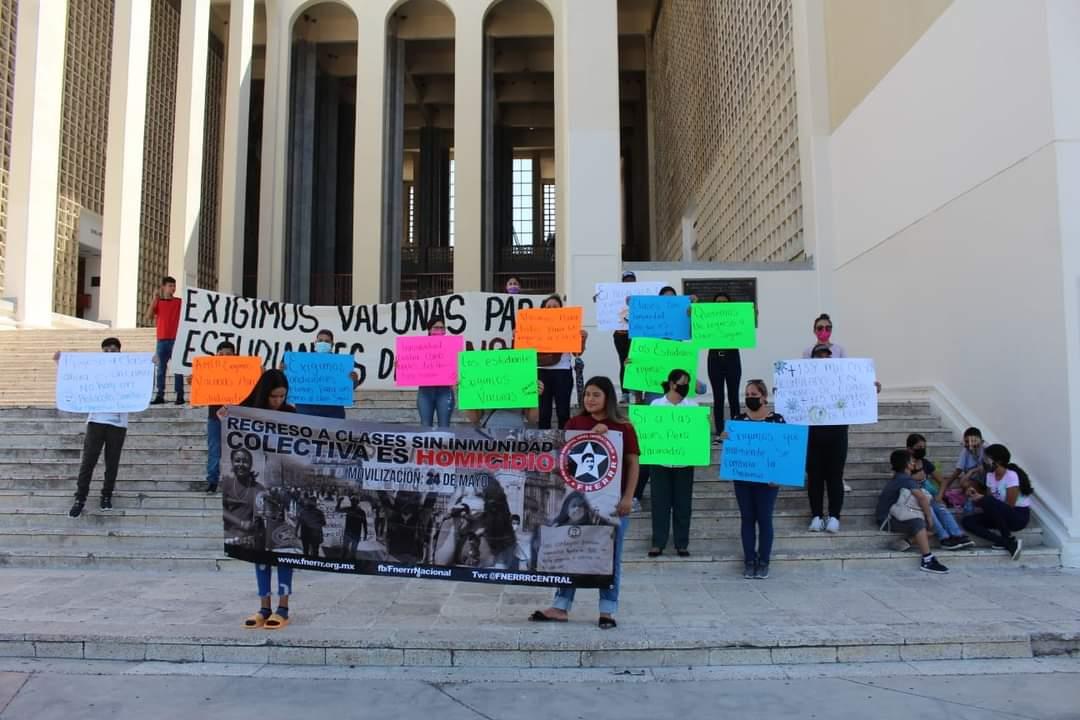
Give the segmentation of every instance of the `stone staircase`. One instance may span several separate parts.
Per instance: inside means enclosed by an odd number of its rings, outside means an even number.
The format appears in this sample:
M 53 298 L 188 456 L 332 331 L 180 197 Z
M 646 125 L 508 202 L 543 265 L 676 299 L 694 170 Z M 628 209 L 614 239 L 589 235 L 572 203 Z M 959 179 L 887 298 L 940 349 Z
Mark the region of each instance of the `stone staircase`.
M 234 562 L 223 557 L 220 497 L 203 494 L 206 452 L 205 409 L 156 406 L 132 418 L 122 460 L 113 511 L 105 513 L 96 509 L 96 494 L 104 467 L 100 462 L 85 514 L 74 521 L 67 516 L 81 452 L 84 418 L 45 407 L 0 408 L 0 565 L 27 567 L 107 567 L 156 570 L 217 569 Z M 836 535 L 807 533 L 808 509 L 804 490 L 782 489 L 776 508 L 773 567 L 778 570 L 815 571 L 909 566 L 917 560 L 913 551 L 902 553 L 889 549 L 894 536 L 879 532 L 872 516 L 878 491 L 888 477 L 887 456 L 914 430 L 927 436 L 933 459 L 947 469 L 959 443 L 923 403 L 886 403 L 881 404 L 879 424 L 852 428 L 846 478 L 852 489 L 846 496 L 842 532 Z M 646 558 L 651 529 L 648 512 L 634 514 L 623 558 L 629 568 L 657 570 L 674 563 L 740 571 L 739 515 L 730 484 L 718 480 L 716 464 L 696 471 L 690 558 Z M 350 416 L 367 421 L 400 424 L 415 423 L 415 394 L 407 392 L 363 391 Z M 1060 563 L 1058 550 L 1042 545 L 1042 530 L 1035 523 L 1021 534 L 1026 545 L 1021 565 L 1056 568 Z M 1004 553 L 981 546 L 973 550 L 941 553 L 947 565 L 1013 565 Z M 26 396 L 44 391 L 43 380 L 27 385 Z M 150 341 L 136 330 L 129 342 Z

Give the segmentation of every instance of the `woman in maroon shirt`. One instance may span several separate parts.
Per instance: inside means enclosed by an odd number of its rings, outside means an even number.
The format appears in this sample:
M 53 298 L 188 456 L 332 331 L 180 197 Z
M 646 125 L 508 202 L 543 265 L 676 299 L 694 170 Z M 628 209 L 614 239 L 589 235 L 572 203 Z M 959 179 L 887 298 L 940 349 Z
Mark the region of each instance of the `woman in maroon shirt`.
M 621 521 L 616 531 L 613 586 L 599 591 L 599 619 L 598 624 L 601 629 L 610 629 L 617 626 L 613 615 L 617 609 L 621 571 L 621 559 L 623 542 L 628 526 L 634 492 L 638 478 L 640 449 L 634 428 L 619 411 L 614 386 L 610 379 L 598 376 L 590 379 L 585 385 L 582 412 L 568 421 L 564 429 L 590 431 L 601 434 L 612 430 L 622 433 L 623 459 L 621 482 L 621 495 L 616 512 Z M 556 591 L 552 606 L 545 610 L 537 610 L 530 616 L 530 620 L 540 622 L 566 622 L 575 596 L 575 588 L 561 588 Z

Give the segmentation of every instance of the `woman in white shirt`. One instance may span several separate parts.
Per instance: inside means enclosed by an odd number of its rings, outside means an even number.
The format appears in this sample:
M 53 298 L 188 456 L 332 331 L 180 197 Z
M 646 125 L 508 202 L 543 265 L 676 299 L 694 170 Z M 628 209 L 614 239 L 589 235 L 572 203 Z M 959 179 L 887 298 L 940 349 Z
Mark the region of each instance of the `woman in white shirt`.
M 984 458 L 992 463 L 992 471 L 985 476 L 986 482 L 985 493 L 982 488 L 971 487 L 967 492 L 972 501 L 982 512 L 966 516 L 962 520 L 962 525 L 968 532 L 991 542 L 996 547 L 1006 549 L 1014 560 L 1019 560 L 1022 550 L 1022 541 L 1011 534 L 1026 528 L 1030 520 L 1030 507 L 1033 490 L 1027 473 L 1011 461 L 1011 454 L 1003 444 L 993 444 L 985 448 Z
M 681 557 L 689 556 L 688 548 L 692 505 L 692 493 L 694 468 L 654 465 L 651 469 L 652 492 L 651 490 L 653 542 L 648 557 L 659 557 L 667 543 L 669 530 L 673 530 L 673 539 L 677 554 Z M 697 402 L 687 398 L 690 387 L 690 377 L 687 371 L 680 369 L 670 371 L 667 381 L 662 384 L 665 394 L 649 403 L 655 406 L 696 406 Z

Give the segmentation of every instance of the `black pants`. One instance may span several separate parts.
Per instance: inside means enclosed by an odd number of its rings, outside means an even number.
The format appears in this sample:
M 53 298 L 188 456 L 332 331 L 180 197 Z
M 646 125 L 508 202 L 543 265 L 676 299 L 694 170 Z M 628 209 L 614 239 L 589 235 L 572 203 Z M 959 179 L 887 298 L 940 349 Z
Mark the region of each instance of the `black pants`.
M 558 429 L 563 429 L 570 416 L 571 395 L 574 388 L 573 370 L 568 369 L 550 369 L 540 368 L 539 373 L 539 379 L 544 385 L 544 391 L 540 398 L 539 417 L 539 429 L 551 429 L 552 409 L 553 403 L 556 411 Z
M 843 473 L 846 462 L 848 443 L 848 426 L 812 426 L 809 430 L 807 457 L 807 487 L 812 517 L 825 517 L 824 508 L 824 494 L 827 490 L 829 500 L 828 515 L 839 519 L 843 507 L 844 493 Z
M 992 496 L 987 495 L 977 504 L 983 512 L 964 516 L 960 522 L 966 531 L 991 542 L 1003 544 L 1011 538 L 1011 534 L 1027 527 L 1030 519 L 1030 509 L 1025 507 L 1013 507 Z
M 107 424 L 87 422 L 75 497 L 78 502 L 85 502 L 88 495 L 91 479 L 103 447 L 105 452 L 105 469 L 104 482 L 101 495 L 109 498 L 113 492 L 118 472 L 119 463 L 127 429 Z
M 742 371 L 740 354 L 738 350 L 710 350 L 707 357 L 707 366 L 710 383 L 714 398 L 714 427 L 717 434 L 723 432 L 726 417 L 734 417 L 741 412 L 739 397 Z M 724 394 L 725 388 L 730 408 L 730 415 L 724 415 Z
M 652 465 L 639 465 L 639 469 L 638 482 L 635 488 L 634 498 L 641 501 L 644 495 L 645 491 L 650 479 Z
M 623 387 L 623 383 L 625 371 L 625 363 L 629 354 L 631 341 L 627 332 L 615 332 L 613 335 L 613 340 L 616 351 L 619 358 L 620 366 L 619 372 L 620 390 L 626 392 Z
M 667 543 L 670 528 L 673 532 L 674 547 L 678 550 L 688 548 L 692 510 L 692 495 L 694 472 L 694 467 L 672 468 L 661 466 L 654 466 L 652 470 L 653 477 L 652 505 L 651 509 L 652 517 L 653 547 L 663 550 Z
M 309 557 L 318 558 L 320 547 L 324 539 L 316 535 L 301 533 L 301 538 L 304 556 Z

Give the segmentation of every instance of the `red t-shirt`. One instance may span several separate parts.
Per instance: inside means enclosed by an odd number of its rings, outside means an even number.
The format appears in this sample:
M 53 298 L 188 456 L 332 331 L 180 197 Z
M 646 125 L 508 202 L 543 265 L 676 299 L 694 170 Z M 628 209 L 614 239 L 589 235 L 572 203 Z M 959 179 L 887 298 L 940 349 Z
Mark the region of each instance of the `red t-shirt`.
M 176 340 L 182 304 L 180 298 L 174 297 L 169 299 L 159 298 L 155 300 L 154 306 L 156 317 L 156 335 L 158 340 Z
M 565 426 L 565 430 L 589 431 L 598 424 L 605 424 L 610 430 L 622 433 L 623 454 L 621 484 L 621 490 L 624 495 L 628 484 L 627 470 L 628 466 L 626 459 L 628 455 L 640 456 L 640 449 L 635 430 L 630 423 L 623 423 L 610 420 L 598 421 L 588 415 L 577 415 L 569 419 Z

